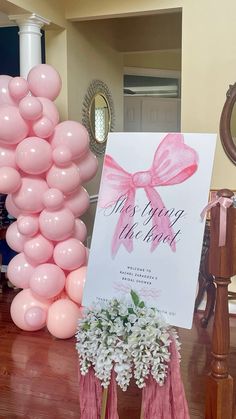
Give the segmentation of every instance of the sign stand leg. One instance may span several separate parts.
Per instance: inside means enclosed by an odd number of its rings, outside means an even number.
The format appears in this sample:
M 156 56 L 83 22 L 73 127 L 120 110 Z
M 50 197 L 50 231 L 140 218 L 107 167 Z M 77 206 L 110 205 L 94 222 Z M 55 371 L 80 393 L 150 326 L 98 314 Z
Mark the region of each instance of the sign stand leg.
M 108 387 L 103 390 L 102 400 L 101 415 L 101 419 L 105 419 L 106 415 L 107 400 L 108 396 L 108 391 L 109 387 Z

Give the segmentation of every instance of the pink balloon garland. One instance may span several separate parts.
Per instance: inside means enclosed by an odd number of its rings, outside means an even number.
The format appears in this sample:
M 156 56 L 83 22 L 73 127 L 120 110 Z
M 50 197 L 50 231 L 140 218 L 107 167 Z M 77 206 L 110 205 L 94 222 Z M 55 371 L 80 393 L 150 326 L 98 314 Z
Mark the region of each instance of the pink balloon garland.
M 86 227 L 79 218 L 89 207 L 89 195 L 81 184 L 93 178 L 96 173 L 98 164 L 96 158 L 89 149 L 89 139 L 88 132 L 82 124 L 74 121 L 59 122 L 59 115 L 53 100 L 60 94 L 61 84 L 60 76 L 54 68 L 46 64 L 40 64 L 31 70 L 26 81 L 23 77 L 0 76 L 0 193 L 8 194 L 6 205 L 8 212 L 17 219 L 8 229 L 6 239 L 10 247 L 19 253 L 11 261 L 8 267 L 8 276 L 13 285 L 23 289 L 14 298 L 11 305 L 11 316 L 14 323 L 21 329 L 27 331 L 36 331 L 46 326 L 51 334 L 58 338 L 66 339 L 75 335 L 78 319 L 81 315 L 81 305 L 88 255 L 88 250 L 83 244 L 87 234 Z

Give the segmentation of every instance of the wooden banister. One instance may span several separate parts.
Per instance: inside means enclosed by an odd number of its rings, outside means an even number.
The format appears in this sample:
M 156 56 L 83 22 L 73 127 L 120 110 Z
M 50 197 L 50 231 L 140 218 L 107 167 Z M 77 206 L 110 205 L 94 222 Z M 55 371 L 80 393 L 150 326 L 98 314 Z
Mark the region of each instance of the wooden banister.
M 211 211 L 210 249 L 209 250 L 209 272 L 215 277 L 214 281 L 216 285 L 216 301 L 214 319 L 212 342 L 212 354 L 211 371 L 207 378 L 205 419 L 233 419 L 233 380 L 228 371 L 228 358 L 230 339 L 228 301 L 228 286 L 231 282 L 230 278 L 236 273 L 236 209 L 232 206 L 227 209 L 226 238 L 225 246 L 219 247 L 220 206 L 218 203 Z M 218 191 L 217 195 L 222 197 L 229 198 L 233 196 L 233 192 L 226 189 Z

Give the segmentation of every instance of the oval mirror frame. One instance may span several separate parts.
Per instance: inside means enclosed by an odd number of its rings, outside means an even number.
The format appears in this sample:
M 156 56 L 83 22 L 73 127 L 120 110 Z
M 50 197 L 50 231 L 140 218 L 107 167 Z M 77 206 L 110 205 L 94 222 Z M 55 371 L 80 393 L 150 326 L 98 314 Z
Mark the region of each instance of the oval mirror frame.
M 234 106 L 236 102 L 236 82 L 234 85 L 230 85 L 228 90 L 226 94 L 226 100 L 221 114 L 220 123 L 220 136 L 221 142 L 225 152 L 231 161 L 236 165 L 236 144 L 233 139 L 231 129 L 231 119 Z
M 108 128 L 107 132 L 112 132 L 114 129 L 114 119 L 115 121 L 114 112 L 114 106 L 111 93 L 107 85 L 100 80 L 96 79 L 91 82 L 89 86 L 83 102 L 82 117 L 82 122 L 88 131 L 90 139 L 90 147 L 91 151 L 95 153 L 98 156 L 104 154 L 106 146 L 106 142 L 107 138 L 102 141 L 96 139 L 94 127 L 92 126 L 91 119 L 91 110 L 94 99 L 98 95 L 102 96 L 107 104 L 108 114 L 109 119 L 108 122 Z

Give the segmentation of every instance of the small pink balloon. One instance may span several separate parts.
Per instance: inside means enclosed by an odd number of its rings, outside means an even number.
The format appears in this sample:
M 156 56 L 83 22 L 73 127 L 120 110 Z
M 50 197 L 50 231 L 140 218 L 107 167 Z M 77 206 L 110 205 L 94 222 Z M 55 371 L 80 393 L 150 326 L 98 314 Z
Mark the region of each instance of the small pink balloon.
M 14 168 L 16 168 L 15 155 L 15 149 L 11 147 L 9 147 L 5 145 L 0 145 L 0 167 L 4 167 L 6 166 Z
M 46 262 L 52 257 L 53 253 L 54 247 L 51 241 L 47 240 L 45 237 L 40 234 L 37 234 L 37 235 L 30 239 L 25 242 L 24 247 L 24 252 L 27 258 L 31 261 L 36 264 L 41 264 Z
M 54 241 L 58 241 L 63 240 L 67 238 L 72 234 L 75 224 L 75 220 L 74 216 L 70 210 L 66 208 L 61 209 L 56 211 L 52 211 L 44 210 L 41 213 L 39 217 L 39 223 L 41 232 L 43 236 L 50 240 Z
M 6 194 L 10 194 L 18 190 L 21 185 L 21 178 L 19 172 L 15 169 L 11 167 L 0 167 L 0 193 Z
M 13 222 L 8 228 L 6 234 L 6 240 L 10 248 L 11 248 L 17 252 L 22 252 L 24 248 L 24 245 L 27 239 L 27 238 L 20 233 L 18 229 L 17 222 Z
M 33 123 L 31 128 L 33 132 L 37 137 L 46 138 L 50 137 L 52 134 L 54 130 L 54 125 L 52 121 L 46 116 L 42 116 L 42 117 Z
M 12 217 L 17 218 L 21 213 L 22 212 L 20 208 L 16 206 L 14 202 L 13 203 L 12 195 L 10 194 L 8 194 L 5 203 L 6 208 L 8 212 Z
M 16 105 L 16 103 L 9 93 L 9 84 L 11 80 L 13 80 L 11 76 L 5 75 L 0 75 L 0 106 L 5 105 Z
M 51 66 L 47 64 L 39 64 L 31 69 L 29 73 L 27 78 L 29 85 L 30 90 L 34 96 L 40 96 L 45 97 L 51 100 L 55 100 L 59 94 L 61 89 L 61 79 L 57 71 Z
M 56 126 L 53 134 L 51 140 L 52 147 L 55 148 L 62 145 L 67 147 L 70 149 L 73 159 L 77 159 L 87 152 L 89 148 L 89 138 L 88 133 L 86 129 L 83 125 L 78 122 L 74 121 L 63 121 Z
M 37 99 L 40 101 L 43 107 L 43 116 L 45 116 L 50 119 L 53 124 L 54 128 L 59 122 L 59 113 L 55 104 L 49 99 L 45 97 L 38 97 Z
M 50 307 L 48 311 L 47 323 L 47 327 L 49 331 L 54 337 L 62 339 L 67 339 L 72 337 L 75 335 L 77 328 L 78 320 L 81 316 L 81 311 L 77 305 L 77 304 L 72 301 L 68 299 L 59 299 L 53 303 Z
M 41 103 L 36 97 L 32 96 L 25 96 L 19 103 L 19 111 L 21 115 L 24 119 L 33 121 L 41 117 L 43 111 L 43 107 Z
M 66 291 L 69 297 L 75 302 L 80 305 L 82 304 L 83 291 L 86 278 L 87 271 L 87 267 L 84 266 L 80 268 L 73 271 L 69 273 L 66 279 L 66 286 L 65 284 Z
M 0 135 L 0 141 L 10 145 L 11 144 L 16 144 L 23 140 L 28 135 L 29 129 L 28 125 L 22 117 L 17 107 L 8 105 L 0 106 L 0 128 L 1 126 Z
M 78 191 L 65 197 L 65 206 L 71 210 L 75 217 L 79 217 L 83 214 L 85 213 L 89 206 L 90 200 L 89 201 L 89 196 L 85 188 L 81 187 Z
M 24 253 L 19 253 L 19 254 L 13 257 L 10 262 L 8 266 L 7 273 L 9 279 L 12 284 L 19 288 L 28 288 L 29 286 L 29 282 L 30 278 L 34 271 L 35 267 L 35 266 L 30 263 L 29 262 L 26 258 Z
M 15 77 L 10 79 L 8 86 L 11 97 L 18 101 L 25 97 L 29 92 L 29 88 L 28 83 L 23 77 Z
M 29 282 L 31 290 L 41 297 L 48 298 L 53 298 L 59 294 L 64 288 L 65 284 L 65 274 L 61 268 L 54 264 L 48 263 L 44 263 L 46 264 L 42 264 L 35 268 L 34 272 L 31 277 Z
M 98 161 L 95 155 L 90 151 L 80 160 L 75 163 L 78 165 L 80 175 L 82 182 L 87 182 L 92 179 L 95 175 L 97 171 L 98 167 Z
M 13 203 L 25 213 L 36 213 L 40 212 L 44 208 L 42 200 L 44 192 L 48 189 L 47 183 L 42 179 L 38 177 L 23 177 L 21 186 L 12 196 Z
M 46 191 L 43 196 L 43 202 L 46 208 L 53 211 L 56 210 L 60 209 L 63 205 L 64 201 L 64 197 L 62 192 L 58 189 L 52 188 L 47 191 Z
M 63 269 L 66 270 L 71 271 L 80 267 L 84 264 L 86 256 L 85 246 L 78 240 L 74 238 L 70 238 L 66 240 L 59 243 L 55 246 L 53 255 L 55 263 Z
M 75 238 L 82 242 L 84 242 L 87 236 L 87 230 L 86 226 L 82 220 L 78 218 L 76 218 L 75 221 L 75 225 L 73 234 L 73 238 Z
M 47 311 L 41 307 L 37 306 L 32 306 L 34 307 L 31 307 L 25 312 L 24 317 L 25 323 L 30 327 L 36 328 L 36 330 L 38 330 L 46 325 L 47 313 Z
M 75 191 L 80 185 L 80 179 L 79 172 L 75 164 L 70 164 L 69 166 L 65 167 L 58 167 L 54 165 L 51 167 L 47 174 L 46 179 L 49 186 L 49 187 L 54 188 L 61 190 L 64 194 L 69 194 Z
M 12 319 L 15 324 L 21 329 L 27 331 L 35 331 L 41 329 L 45 325 L 31 325 L 26 322 L 25 316 L 27 311 L 33 307 L 39 307 L 47 313 L 50 303 L 48 300 L 38 297 L 33 294 L 30 289 L 25 289 L 18 293 L 14 298 L 12 302 L 10 310 Z
M 20 169 L 24 171 L 25 173 L 34 175 L 41 174 L 45 172 L 51 167 L 52 161 L 52 152 L 51 147 L 49 143 L 43 139 L 36 137 L 28 137 L 19 144 L 16 149 L 16 162 Z
M 71 163 L 72 157 L 72 155 L 70 149 L 67 147 L 62 145 L 57 147 L 53 150 L 53 157 L 54 163 L 58 166 L 65 166 Z
M 39 228 L 39 224 L 38 217 L 34 216 L 24 216 L 20 215 L 17 221 L 17 223 L 18 229 L 21 234 L 28 237 L 32 237 L 33 236 L 38 232 Z

